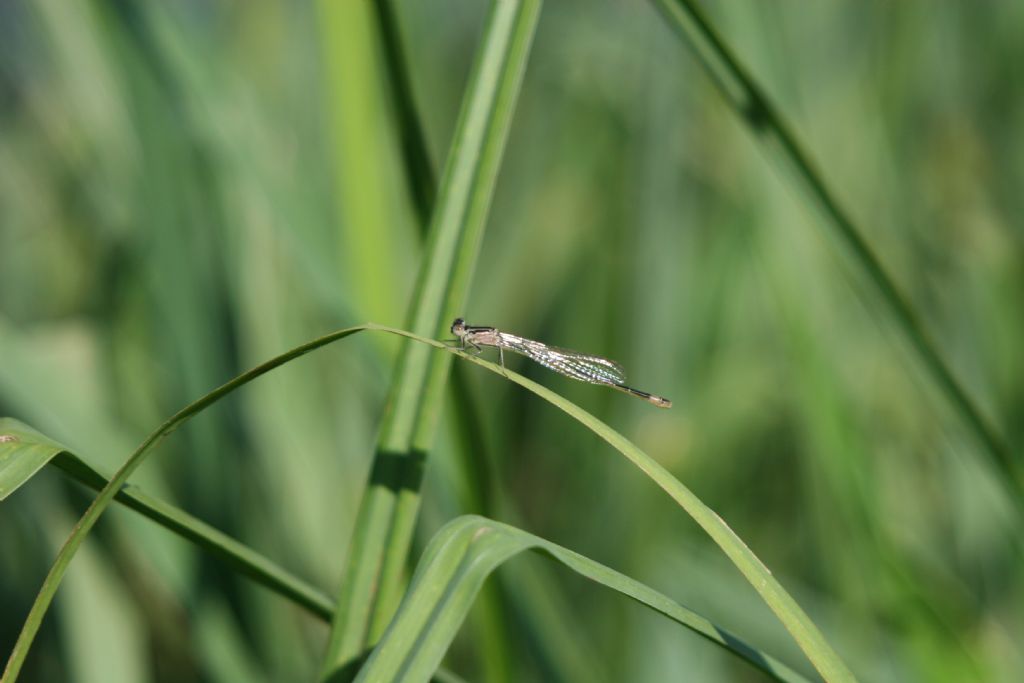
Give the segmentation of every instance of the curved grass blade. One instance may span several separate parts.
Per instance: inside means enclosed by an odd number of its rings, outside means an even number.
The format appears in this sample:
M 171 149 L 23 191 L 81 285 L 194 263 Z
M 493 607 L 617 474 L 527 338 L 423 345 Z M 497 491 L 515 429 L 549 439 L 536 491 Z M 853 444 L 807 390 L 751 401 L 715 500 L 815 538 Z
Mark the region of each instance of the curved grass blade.
M 660 464 L 619 433 L 586 411 L 546 388 L 498 365 L 454 349 L 449 351 L 505 377 L 543 398 L 585 425 L 623 455 L 650 478 L 690 515 L 719 546 L 777 616 L 821 675 L 828 681 L 854 681 L 854 676 L 827 642 L 822 634 L 795 601 L 747 546 L 721 518 Z
M 486 578 L 503 563 L 528 550 L 543 553 L 584 577 L 620 593 L 686 627 L 780 681 L 802 681 L 806 679 L 780 662 L 748 645 L 704 618 L 645 585 L 579 554 L 515 528 L 477 516 L 464 516 L 450 522 L 437 533 L 428 546 L 414 576 L 410 589 L 398 613 L 359 675 L 356 681 L 427 681 L 439 665 Z
M 548 389 L 512 371 L 434 340 L 417 339 L 438 348 L 445 348 L 451 353 L 509 379 L 551 403 L 584 425 L 608 443 L 649 477 L 694 519 L 725 553 L 781 621 L 814 666 L 827 681 L 856 681 L 852 673 L 827 642 L 822 634 L 802 609 L 747 546 L 720 517 L 661 465 L 619 433 L 586 411 Z M 406 336 L 417 338 L 405 332 L 397 332 Z
M 761 87 L 741 64 L 693 0 L 652 0 L 674 30 L 692 49 L 727 102 L 747 124 L 753 134 L 764 142 L 772 157 L 792 173 L 800 190 L 807 196 L 813 206 L 826 217 L 835 237 L 846 249 L 867 281 L 871 283 L 903 338 L 964 423 L 980 443 L 992 467 L 1003 476 L 997 476 L 1020 511 L 1024 511 L 1024 468 L 958 381 L 906 298 L 886 271 L 852 219 L 829 188 L 792 130 Z
M 269 371 L 316 349 L 364 330 L 377 330 L 399 335 L 459 356 L 509 379 L 556 406 L 589 428 L 622 454 L 671 496 L 718 544 L 776 614 L 818 671 L 829 681 L 851 681 L 855 679 L 807 616 L 751 551 L 720 518 L 658 463 L 617 432 L 581 408 L 551 391 L 515 373 L 431 339 L 424 338 L 409 332 L 372 324 L 366 324 L 331 333 L 288 351 L 242 374 L 187 406 L 170 418 L 146 439 L 104 487 L 71 532 L 46 578 L 23 626 L 0 683 L 11 683 L 15 681 L 41 622 L 74 555 L 98 519 L 131 474 L 163 439 L 192 417 L 235 390 Z
M 115 500 L 204 549 L 241 573 L 308 610 L 315 615 L 328 621 L 332 618 L 334 610 L 333 602 L 327 594 L 304 582 L 259 553 L 180 509 L 146 493 L 127 483 L 116 493 Z M 6 436 L 15 438 L 6 441 L 0 440 L 0 463 L 10 460 L 29 460 L 37 462 L 35 453 L 47 453 L 46 461 L 39 466 L 51 464 L 73 479 L 98 491 L 108 482 L 107 478 L 63 445 L 13 418 L 0 418 L 0 439 Z M 13 491 L 4 487 L 14 482 L 5 475 L 8 470 L 0 466 L 0 490 Z M 24 479 L 16 483 L 15 488 L 24 483 Z
M 161 441 L 185 422 L 233 391 L 264 374 L 307 353 L 370 327 L 365 325 L 336 331 L 290 350 L 240 375 L 182 409 L 166 421 L 136 449 L 100 492 L 75 526 L 59 552 L 32 606 L 9 658 L 0 683 L 12 683 L 16 680 L 44 616 L 72 559 L 92 528 L 130 476 Z

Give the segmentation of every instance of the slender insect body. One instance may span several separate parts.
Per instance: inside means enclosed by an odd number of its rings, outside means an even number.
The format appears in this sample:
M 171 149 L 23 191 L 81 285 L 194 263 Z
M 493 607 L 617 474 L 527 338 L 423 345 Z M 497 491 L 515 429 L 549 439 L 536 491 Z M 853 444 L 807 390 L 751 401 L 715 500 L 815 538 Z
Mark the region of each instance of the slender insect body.
M 552 346 L 499 331 L 495 328 L 482 326 L 468 326 L 462 318 L 457 318 L 450 327 L 463 349 L 471 348 L 479 352 L 485 346 L 497 348 L 501 365 L 504 370 L 503 350 L 507 349 L 525 356 L 545 367 L 558 373 L 583 382 L 607 386 L 647 401 L 659 407 L 667 408 L 671 406 L 670 400 L 625 386 L 626 373 L 619 364 L 604 358 Z

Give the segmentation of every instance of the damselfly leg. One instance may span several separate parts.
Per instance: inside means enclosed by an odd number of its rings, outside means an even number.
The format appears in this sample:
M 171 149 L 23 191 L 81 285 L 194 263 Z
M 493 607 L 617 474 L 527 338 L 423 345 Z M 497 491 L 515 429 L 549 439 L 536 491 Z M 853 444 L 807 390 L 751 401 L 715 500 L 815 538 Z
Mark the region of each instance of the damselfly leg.
M 491 346 L 497 348 L 499 352 L 499 363 L 503 373 L 507 377 L 507 372 L 504 362 L 504 346 L 496 342 L 496 335 L 500 335 L 495 328 L 468 326 L 462 318 L 457 318 L 451 326 L 451 332 L 461 344 L 460 348 L 465 352 L 475 355 L 481 354 L 484 346 Z

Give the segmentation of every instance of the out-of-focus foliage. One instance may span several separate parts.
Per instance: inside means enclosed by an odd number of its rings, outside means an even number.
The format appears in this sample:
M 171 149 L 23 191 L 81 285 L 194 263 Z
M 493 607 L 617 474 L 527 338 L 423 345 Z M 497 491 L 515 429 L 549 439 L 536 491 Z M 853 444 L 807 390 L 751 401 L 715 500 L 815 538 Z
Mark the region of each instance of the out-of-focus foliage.
M 466 319 L 618 359 L 629 369 L 631 383 L 674 399 L 670 412 L 522 364 L 521 370 L 593 411 L 654 455 L 729 522 L 809 612 L 854 671 L 867 680 L 1015 680 L 1024 669 L 1020 520 L 968 435 L 922 373 L 809 211 L 769 164 L 656 11 L 642 2 L 556 2 L 543 8 Z M 245 368 L 327 330 L 367 320 L 401 325 L 418 263 L 422 233 L 410 201 L 372 11 L 361 1 L 334 11 L 303 3 L 13 2 L 0 3 L 0 414 L 17 416 L 111 472 L 165 416 Z M 744 2 L 708 7 L 713 21 L 789 118 L 969 391 L 1019 454 L 1024 434 L 1024 211 L 1023 82 L 1024 5 Z M 640 579 L 799 667 L 803 658 L 765 606 L 689 519 L 591 435 L 517 387 L 469 369 L 485 452 L 466 453 L 465 434 L 452 428 L 431 457 L 421 531 L 424 539 L 457 513 L 483 511 Z M 134 480 L 333 591 L 341 572 L 393 360 L 394 342 L 367 336 L 264 377 L 178 432 Z M 25 669 L 24 681 L 309 680 L 318 667 L 327 627 L 130 512 L 117 509 L 75 561 Z M 526 558 L 512 573 L 540 572 L 564 594 L 555 605 L 607 680 L 755 679 L 744 666 L 622 599 Z M 50 561 L 91 494 L 47 471 L 0 505 L 0 652 L 5 657 Z M 396 3 L 417 104 L 436 165 L 444 158 L 484 10 L 477 2 Z M 514 584 L 505 593 L 509 680 L 530 680 L 573 669 L 549 662 Z M 467 628 L 446 664 L 477 680 L 490 646 Z M 466 491 L 465 460 L 484 462 L 502 496 Z

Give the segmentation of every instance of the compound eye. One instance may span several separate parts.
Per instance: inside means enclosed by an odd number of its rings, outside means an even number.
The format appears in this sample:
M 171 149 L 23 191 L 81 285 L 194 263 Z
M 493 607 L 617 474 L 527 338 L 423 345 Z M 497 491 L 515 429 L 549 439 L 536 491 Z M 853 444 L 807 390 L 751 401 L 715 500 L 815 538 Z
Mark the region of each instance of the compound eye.
M 457 329 L 462 329 L 465 327 L 465 323 L 464 319 L 460 318 L 456 318 L 453 322 L 451 328 L 452 333 L 455 334 Z

